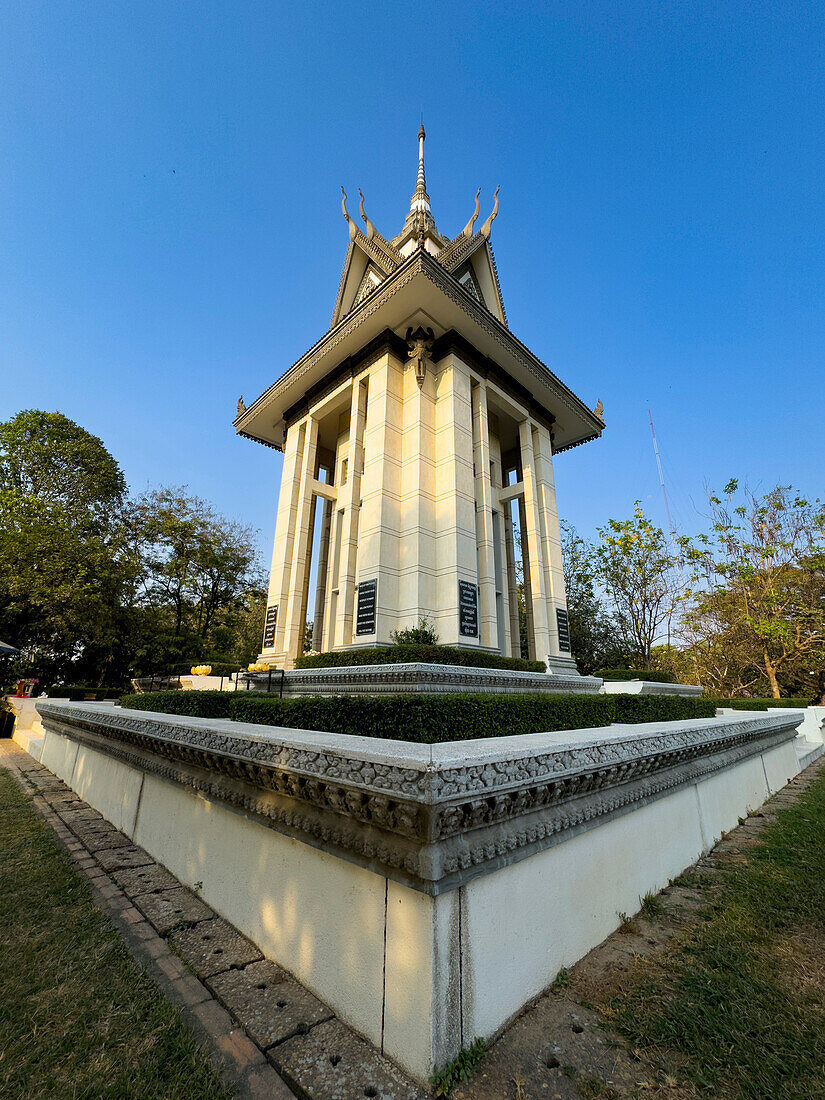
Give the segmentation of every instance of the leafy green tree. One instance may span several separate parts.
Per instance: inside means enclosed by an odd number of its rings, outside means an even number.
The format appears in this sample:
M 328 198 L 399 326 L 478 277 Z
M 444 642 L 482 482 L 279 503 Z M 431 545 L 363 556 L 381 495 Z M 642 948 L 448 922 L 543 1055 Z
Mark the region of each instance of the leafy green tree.
M 42 675 L 44 679 L 93 677 L 99 683 L 115 671 L 124 624 L 124 613 L 137 572 L 124 520 L 125 484 L 121 470 L 102 442 L 62 414 L 27 409 L 0 425 L 0 633 L 24 650 L 16 671 Z
M 634 658 L 622 641 L 620 630 L 599 586 L 598 562 L 594 546 L 579 535 L 571 525 L 561 522 L 561 544 L 572 653 L 581 672 L 586 675 L 608 667 L 621 667 L 631 664 Z
M 203 654 L 208 663 L 221 662 L 241 668 L 256 660 L 261 651 L 267 600 L 266 590 L 262 587 L 251 587 L 246 591 L 240 594 L 231 607 L 219 612 L 209 640 L 211 648 Z
M 760 498 L 733 478 L 721 494 L 710 492 L 712 531 L 682 543 L 693 570 L 694 585 L 687 622 L 694 635 L 694 646 L 703 656 L 724 654 L 729 667 L 719 679 L 735 684 L 734 690 L 747 691 L 763 677 L 773 698 L 781 698 L 783 684 L 815 684 L 821 696 L 825 677 L 825 508 L 818 500 L 810 502 L 787 486 L 778 486 Z
M 653 644 L 665 633 L 669 637 L 679 591 L 676 569 L 676 557 L 670 552 L 664 532 L 647 520 L 637 500 L 632 518 L 624 521 L 609 520 L 607 526 L 598 530 L 600 541 L 594 552 L 595 579 L 606 594 L 622 648 L 636 657 L 642 669 L 649 669 Z
M 141 560 L 141 576 L 137 603 L 151 627 L 151 635 L 136 659 L 142 671 L 155 671 L 148 666 L 178 664 L 185 659 L 213 656 L 218 633 L 226 644 L 228 625 L 237 621 L 250 596 L 258 596 L 263 586 L 252 529 L 220 516 L 202 499 L 188 494 L 185 488 L 162 488 L 147 494 L 134 504 L 131 523 Z M 261 646 L 258 638 L 256 654 Z

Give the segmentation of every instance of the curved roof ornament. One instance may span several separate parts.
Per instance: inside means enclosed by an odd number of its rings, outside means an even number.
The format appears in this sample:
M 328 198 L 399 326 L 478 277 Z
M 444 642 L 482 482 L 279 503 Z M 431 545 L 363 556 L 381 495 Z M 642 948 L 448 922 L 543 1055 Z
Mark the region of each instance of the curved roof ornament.
M 372 240 L 376 233 L 375 227 L 365 213 L 364 204 L 364 195 L 359 187 L 360 205 L 360 214 L 366 226 L 366 235 L 368 240 Z
M 478 217 L 480 208 L 479 199 L 481 188 L 479 188 L 475 197 L 475 209 L 473 215 L 464 228 L 461 235 L 468 239 L 472 238 L 473 234 L 473 226 Z
M 494 205 L 493 210 L 488 218 L 483 225 L 480 231 L 481 235 L 486 239 L 489 239 L 492 225 L 493 222 L 498 215 L 499 203 L 498 197 L 500 186 L 497 185 L 494 196 Z
M 349 228 L 349 236 L 351 241 L 355 241 L 358 231 L 358 226 L 349 214 L 346 206 L 347 198 L 346 193 L 342 185 L 341 189 L 342 195 L 342 213 L 348 224 Z

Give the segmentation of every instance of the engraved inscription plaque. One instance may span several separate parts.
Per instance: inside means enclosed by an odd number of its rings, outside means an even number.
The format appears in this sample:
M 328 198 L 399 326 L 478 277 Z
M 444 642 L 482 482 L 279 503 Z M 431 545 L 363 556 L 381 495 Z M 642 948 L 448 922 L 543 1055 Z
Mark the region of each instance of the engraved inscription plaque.
M 567 653 L 571 652 L 568 614 L 566 610 L 558 608 L 556 610 L 559 644 L 559 648 Z
M 359 582 L 358 591 L 356 622 L 356 635 L 366 635 L 375 633 L 376 627 L 377 579 Z
M 478 637 L 478 589 L 476 585 L 459 579 L 459 632 L 462 637 Z
M 263 649 L 269 648 L 274 645 L 276 624 L 277 619 L 278 605 L 269 605 L 266 610 L 264 634 L 263 637 Z

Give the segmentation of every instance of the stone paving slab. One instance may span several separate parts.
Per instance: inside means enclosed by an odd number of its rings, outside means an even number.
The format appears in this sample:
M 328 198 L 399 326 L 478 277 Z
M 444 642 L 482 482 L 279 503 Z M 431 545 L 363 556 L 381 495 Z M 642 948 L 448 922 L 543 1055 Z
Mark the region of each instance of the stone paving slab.
M 144 849 L 131 844 L 127 846 L 95 851 L 95 857 L 105 871 L 112 871 L 127 868 L 133 868 L 151 864 L 155 862 Z
M 242 970 L 233 970 L 216 975 L 208 979 L 206 984 L 242 1025 L 253 1040 L 264 1050 L 297 1034 L 305 1034 L 313 1026 L 334 1017 L 334 1013 L 274 962 L 265 960 L 247 966 Z
M 166 935 L 174 929 L 214 918 L 215 914 L 202 900 L 187 889 L 178 885 L 175 888 L 138 894 L 133 899 L 134 903 L 161 935 Z
M 116 833 L 120 835 L 124 835 L 109 822 L 103 818 L 90 818 L 78 816 L 83 811 L 79 811 L 73 814 L 60 815 L 65 824 L 75 833 L 86 838 L 91 838 L 108 833 Z
M 425 1100 L 428 1094 L 412 1082 L 392 1063 L 338 1020 L 332 1019 L 313 1028 L 305 1035 L 298 1035 L 267 1051 L 267 1056 L 278 1071 L 298 1094 L 308 1100 L 360 1100 L 363 1096 L 382 1100 Z
M 177 879 L 164 867 L 159 864 L 151 864 L 146 866 L 120 870 L 113 872 L 113 877 L 116 883 L 123 889 L 127 896 L 133 899 L 140 894 L 174 889 L 181 885 Z
M 221 972 L 242 967 L 250 963 L 262 960 L 262 952 L 220 917 L 209 921 L 204 921 L 192 928 L 172 933 L 169 939 L 175 949 L 200 978 L 208 978 Z
M 76 808 L 70 804 L 68 807 L 61 806 L 55 807 L 57 812 L 63 821 L 71 828 L 74 823 L 81 824 L 104 820 L 102 814 L 90 807 Z
M 80 839 L 89 852 L 97 856 L 98 852 L 135 847 L 130 838 L 110 826 L 106 828 L 89 830 L 73 829 L 74 834 Z
M 78 807 L 86 805 L 75 793 L 68 790 L 54 793 L 46 791 L 39 790 L 38 792 L 46 799 L 53 808 L 58 809 L 62 806 L 68 808 L 70 804 Z

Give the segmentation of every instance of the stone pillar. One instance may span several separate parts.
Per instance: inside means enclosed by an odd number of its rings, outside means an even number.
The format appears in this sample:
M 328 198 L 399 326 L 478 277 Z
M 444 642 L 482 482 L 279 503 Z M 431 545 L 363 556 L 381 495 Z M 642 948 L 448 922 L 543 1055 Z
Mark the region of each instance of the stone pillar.
M 268 606 L 276 605 L 278 609 L 274 644 L 261 652 L 263 658 L 282 666 L 285 654 L 283 640 L 287 603 L 290 590 L 294 543 L 301 484 L 301 470 L 304 457 L 304 447 L 306 432 L 306 422 L 290 426 L 287 433 L 284 449 L 284 459 L 278 505 L 268 597 Z
M 439 363 L 440 370 L 436 382 L 436 476 L 435 504 L 436 524 L 436 588 L 437 598 L 436 627 L 442 644 L 478 645 L 479 638 L 460 636 L 458 580 L 465 580 L 475 585 L 478 581 L 473 470 L 472 415 L 469 373 L 453 353 Z
M 552 444 L 549 431 L 539 424 L 534 429 L 534 436 L 536 460 L 536 476 L 542 515 L 544 521 L 545 563 L 547 578 L 548 616 L 550 627 L 551 656 L 571 659 L 571 653 L 564 651 L 559 648 L 556 609 L 567 610 L 559 525 L 556 501 L 552 457 Z
M 313 628 L 312 645 L 314 649 L 321 650 L 323 646 L 325 612 L 328 582 L 330 539 L 331 524 L 333 512 L 333 501 L 326 499 L 323 504 L 316 590 L 315 607 L 313 617 Z
M 471 385 L 473 429 L 473 462 L 475 474 L 476 533 L 478 569 L 480 642 L 482 646 L 496 649 L 500 647 L 496 609 L 495 556 L 492 515 L 493 509 L 493 498 L 490 471 L 490 449 L 486 385 L 483 381 Z
M 340 555 L 340 571 L 335 583 L 338 590 L 336 621 L 330 624 L 330 647 L 349 645 L 354 641 L 354 621 L 355 591 L 361 498 L 361 485 L 364 461 L 363 443 L 367 410 L 369 379 L 364 377 L 353 381 L 346 463 L 346 481 L 339 488 L 339 504 L 343 509 Z
M 398 629 L 417 626 L 422 617 L 433 623 L 437 604 L 435 587 L 436 529 L 435 501 L 436 483 L 435 452 L 435 396 L 436 382 L 432 365 L 428 364 L 422 385 L 418 385 L 414 366 L 411 361 L 402 370 L 401 445 L 398 562 Z
M 543 526 L 539 485 L 537 479 L 532 426 L 528 419 L 519 423 L 519 436 L 524 492 L 524 502 L 522 539 L 527 548 L 529 560 L 530 600 L 533 621 L 532 632 L 537 660 L 546 660 L 551 654 L 550 629 L 547 612 L 547 597 L 544 560 L 545 556 L 542 536 Z M 527 597 L 527 562 L 525 562 L 525 600 Z
M 361 486 L 362 505 L 359 526 L 357 579 L 359 584 L 373 579 L 377 581 L 376 631 L 369 635 L 353 635 L 352 641 L 366 646 L 390 642 L 390 636 L 397 627 L 398 585 L 398 546 L 401 451 L 401 366 L 386 352 L 370 367 L 368 404 L 364 437 L 364 471 Z
M 312 485 L 314 479 L 318 429 L 318 421 L 311 416 L 307 419 L 299 484 L 299 491 L 295 519 L 296 524 L 293 542 L 291 580 L 285 606 L 282 649 L 285 667 L 291 667 L 295 658 L 301 651 L 305 629 L 308 572 L 311 549 L 314 495 Z
M 510 636 L 510 656 L 521 657 L 521 647 L 519 621 L 517 584 L 516 580 L 515 553 L 511 506 L 509 502 L 503 506 L 502 517 L 505 547 L 506 578 L 507 605 Z

